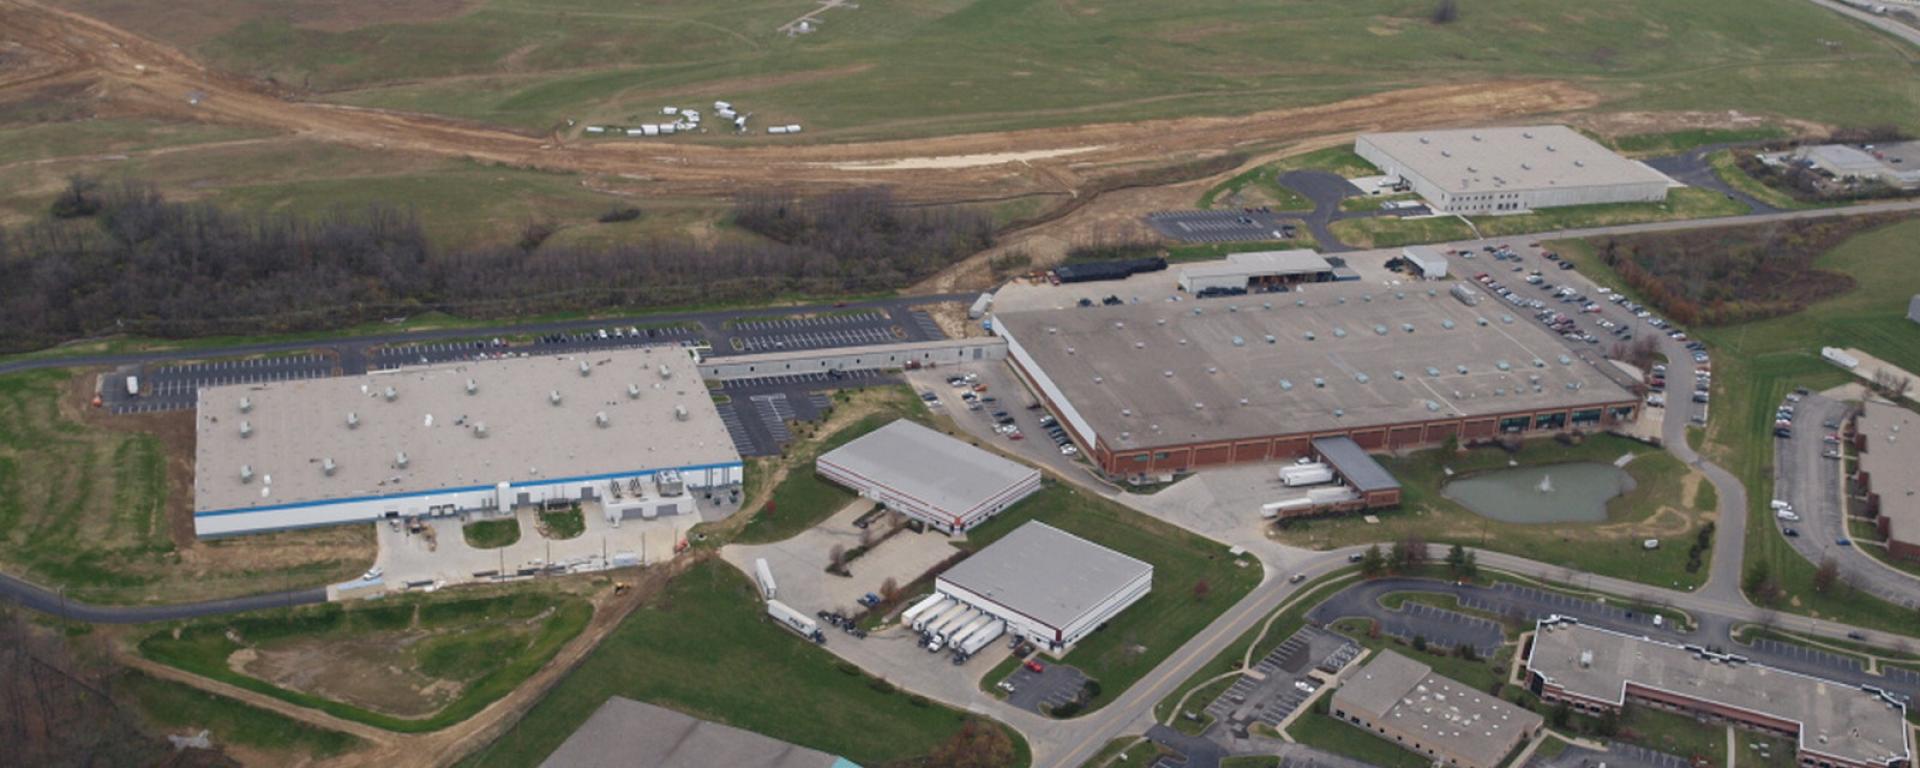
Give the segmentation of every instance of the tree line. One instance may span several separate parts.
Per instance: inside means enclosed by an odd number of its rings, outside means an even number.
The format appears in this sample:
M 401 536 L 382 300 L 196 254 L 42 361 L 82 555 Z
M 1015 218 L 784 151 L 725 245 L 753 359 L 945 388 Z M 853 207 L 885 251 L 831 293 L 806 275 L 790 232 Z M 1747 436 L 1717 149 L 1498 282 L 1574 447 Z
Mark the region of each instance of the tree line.
M 20 351 L 99 334 L 128 333 L 164 337 L 321 330 L 426 310 L 487 319 L 566 310 L 591 310 L 753 299 L 776 295 L 878 292 L 900 287 L 991 245 L 994 227 L 986 213 L 960 207 L 902 207 L 883 189 L 857 189 L 810 199 L 784 193 L 753 193 L 735 201 L 733 222 L 764 239 L 703 245 L 686 238 L 660 237 L 608 246 L 584 246 L 523 237 L 518 242 L 458 250 L 436 248 L 411 210 L 379 203 L 309 215 L 233 212 L 208 203 L 170 202 L 151 185 L 133 181 L 105 187 L 77 179 L 41 220 L 0 232 L 0 351 Z

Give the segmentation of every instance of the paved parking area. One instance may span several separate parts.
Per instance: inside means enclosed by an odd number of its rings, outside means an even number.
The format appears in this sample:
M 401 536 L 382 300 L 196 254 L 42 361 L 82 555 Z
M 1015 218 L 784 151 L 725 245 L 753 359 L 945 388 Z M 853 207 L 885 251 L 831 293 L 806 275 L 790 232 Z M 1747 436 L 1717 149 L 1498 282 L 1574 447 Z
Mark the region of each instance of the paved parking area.
M 1246 242 L 1290 239 L 1286 232 L 1289 227 L 1297 228 L 1300 224 L 1298 216 L 1263 212 L 1248 212 L 1236 210 L 1192 211 L 1163 211 L 1150 214 L 1146 217 L 1147 224 L 1163 236 L 1184 242 L 1198 243 Z
M 868 346 L 893 343 L 905 340 L 893 332 L 891 328 L 882 326 L 845 328 L 826 328 L 792 332 L 735 337 L 741 352 L 747 353 L 839 347 Z
M 744 331 L 775 331 L 850 325 L 872 324 L 886 321 L 889 317 L 881 310 L 867 310 L 844 314 L 794 318 L 763 318 L 733 321 L 730 327 Z
M 1072 700 L 1078 696 L 1087 679 L 1085 674 L 1070 665 L 1042 662 L 1044 671 L 1036 673 L 1022 665 L 1016 668 L 1006 679 L 1013 685 L 1015 690 L 1007 696 L 1007 701 L 1015 707 L 1042 714 L 1042 707 L 1055 707 Z
M 914 327 L 924 339 L 938 339 L 946 337 L 944 332 L 930 314 L 924 311 L 910 311 L 910 319 Z
M 1752 648 L 1776 656 L 1791 659 L 1800 664 L 1843 672 L 1861 672 L 1864 666 L 1857 658 L 1793 644 L 1785 643 L 1763 638 L 1754 641 Z
M 423 365 L 513 355 L 527 356 L 588 350 L 621 349 L 694 342 L 701 340 L 702 334 L 695 326 L 679 326 L 660 328 L 619 327 L 611 326 L 601 329 L 554 333 L 539 336 L 531 343 L 509 347 L 490 340 L 443 341 L 382 347 L 368 352 L 369 370 L 389 370 L 412 365 Z
M 1349 589 L 1335 595 L 1308 613 L 1309 620 L 1323 626 L 1348 617 L 1368 618 L 1378 622 L 1383 634 L 1407 642 L 1422 636 L 1430 646 L 1441 648 L 1471 647 L 1482 658 L 1490 658 L 1504 641 L 1504 632 L 1499 624 L 1482 618 L 1418 603 L 1407 603 L 1397 610 L 1389 610 L 1379 604 L 1374 590 Z
M 897 381 L 897 376 L 873 370 L 862 370 L 830 375 L 826 373 L 807 373 L 723 381 L 718 391 L 729 398 L 728 402 L 716 404 L 716 408 L 738 452 L 745 456 L 777 455 L 792 438 L 788 421 L 816 421 L 832 405 L 827 390 L 845 387 L 875 386 Z
M 877 593 L 888 578 L 904 586 L 956 552 L 947 536 L 931 531 L 917 534 L 906 529 L 883 541 L 878 541 L 882 523 L 871 526 L 877 544 L 847 566 L 853 576 L 843 577 L 826 573 L 831 549 L 837 545 L 849 550 L 859 546 L 863 532 L 853 522 L 874 506 L 870 500 L 856 499 L 821 524 L 785 541 L 759 545 L 732 544 L 721 549 L 721 557 L 753 578 L 756 559 L 765 558 L 774 574 L 779 600 L 809 615 L 821 610 L 839 611 L 850 615 L 858 611 L 858 599 L 869 592 Z
M 101 392 L 104 404 L 115 414 L 144 413 L 194 408 L 201 387 L 258 383 L 327 377 L 335 374 L 335 361 L 332 356 L 315 352 L 284 356 L 157 366 L 118 372 L 107 377 Z M 134 397 L 127 396 L 125 381 L 128 374 L 141 377 L 141 395 Z
M 1321 683 L 1309 674 L 1317 669 L 1330 675 L 1336 673 L 1358 657 L 1362 648 L 1339 634 L 1312 626 L 1304 626 L 1256 663 L 1250 670 L 1253 674 L 1244 674 L 1203 709 L 1216 720 L 1243 730 L 1255 721 L 1274 727 L 1287 718 L 1317 690 Z

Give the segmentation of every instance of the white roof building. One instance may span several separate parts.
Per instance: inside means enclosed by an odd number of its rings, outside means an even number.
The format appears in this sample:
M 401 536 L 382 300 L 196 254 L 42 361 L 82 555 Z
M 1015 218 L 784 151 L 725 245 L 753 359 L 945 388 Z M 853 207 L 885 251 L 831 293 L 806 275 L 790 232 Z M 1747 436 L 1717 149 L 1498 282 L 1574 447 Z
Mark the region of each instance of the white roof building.
M 1611 203 L 1664 201 L 1673 180 L 1639 162 L 1625 158 L 1564 125 L 1532 126 L 1363 134 L 1355 142 L 1355 152 L 1379 168 L 1384 175 L 1403 179 L 1438 212 L 1474 214 L 1519 213 L 1538 208 Z
M 1029 522 L 939 575 L 935 590 L 1008 622 L 1008 633 L 1024 637 L 1058 656 L 1066 653 L 1075 643 L 1151 591 L 1153 565 L 1037 521 Z
M 1040 471 L 907 420 L 897 420 L 820 456 L 816 461 L 817 473 L 866 497 L 948 533 L 963 532 L 983 522 L 1040 489 Z

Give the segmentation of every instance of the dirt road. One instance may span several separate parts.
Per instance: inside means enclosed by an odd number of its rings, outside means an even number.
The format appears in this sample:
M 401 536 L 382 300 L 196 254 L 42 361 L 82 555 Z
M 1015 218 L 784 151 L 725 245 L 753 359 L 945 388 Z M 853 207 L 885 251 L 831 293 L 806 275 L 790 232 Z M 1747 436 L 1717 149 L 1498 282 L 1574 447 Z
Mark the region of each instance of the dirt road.
M 1175 162 L 1260 145 L 1389 126 L 1466 124 L 1582 109 L 1598 102 L 1593 94 L 1555 81 L 1511 81 L 1455 84 L 1391 92 L 1323 105 L 1226 118 L 1198 118 L 963 135 L 914 140 L 740 148 L 683 142 L 569 141 L 433 116 L 296 101 L 264 84 L 216 71 L 178 50 L 92 18 L 27 0 L 0 0 L 0 31 L 23 52 L 19 63 L 0 73 L 0 96 L 13 89 L 79 88 L 125 112 L 276 129 L 312 139 L 364 147 L 463 157 L 506 165 L 608 175 L 667 183 L 649 185 L 679 196 L 728 196 L 744 186 L 836 187 L 883 184 L 914 200 L 970 200 L 1059 191 L 1063 180 L 1077 187 L 1093 186 L 1101 176 L 1136 169 L 1142 161 Z

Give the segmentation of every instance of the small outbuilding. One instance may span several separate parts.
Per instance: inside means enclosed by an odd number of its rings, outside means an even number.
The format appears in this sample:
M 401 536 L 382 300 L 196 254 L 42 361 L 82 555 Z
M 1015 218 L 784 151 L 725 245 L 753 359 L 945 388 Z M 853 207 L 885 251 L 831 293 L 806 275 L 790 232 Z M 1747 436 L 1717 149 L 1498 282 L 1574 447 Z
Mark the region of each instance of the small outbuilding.
M 1153 565 L 1037 521 L 1031 521 L 946 571 L 936 581 L 936 591 L 1006 621 L 1008 634 L 1020 636 L 1058 657 L 1065 654 L 1073 645 L 1151 591 Z
M 1403 248 L 1402 259 L 1409 267 L 1412 273 L 1425 279 L 1439 279 L 1447 276 L 1449 263 L 1447 257 L 1439 249 L 1426 245 L 1417 245 Z
M 815 469 L 821 476 L 854 490 L 861 495 L 950 534 L 967 531 L 1040 489 L 1040 471 L 978 448 L 911 421 L 897 420 L 818 457 Z

